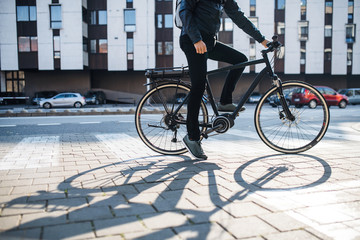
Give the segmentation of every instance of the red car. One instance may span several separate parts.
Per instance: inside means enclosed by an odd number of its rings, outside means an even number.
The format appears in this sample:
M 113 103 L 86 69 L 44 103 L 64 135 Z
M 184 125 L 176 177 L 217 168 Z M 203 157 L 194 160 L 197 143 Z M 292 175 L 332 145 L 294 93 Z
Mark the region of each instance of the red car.
M 318 98 L 313 94 L 306 89 L 302 88 L 297 88 L 299 89 L 296 89 L 292 96 L 292 103 L 297 107 L 301 107 L 305 105 L 308 105 L 310 109 L 311 108 L 316 108 L 317 105 L 320 104 Z M 339 106 L 339 108 L 344 108 L 348 105 L 348 100 L 347 96 L 338 93 L 333 89 L 329 87 L 323 86 L 315 86 L 316 89 L 319 90 L 322 95 L 323 95 L 327 102 L 328 106 Z

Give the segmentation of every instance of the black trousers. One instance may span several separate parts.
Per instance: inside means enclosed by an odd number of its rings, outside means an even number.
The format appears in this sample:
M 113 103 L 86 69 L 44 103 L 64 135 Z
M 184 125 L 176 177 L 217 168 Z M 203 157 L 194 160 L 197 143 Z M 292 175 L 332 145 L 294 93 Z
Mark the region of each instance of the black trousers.
M 237 64 L 248 60 L 246 56 L 240 52 L 229 46 L 217 41 L 212 36 L 205 37 L 202 35 L 208 51 L 204 54 L 197 54 L 193 43 L 187 35 L 182 35 L 180 38 L 180 46 L 186 56 L 188 62 L 190 78 L 191 78 L 191 87 L 190 96 L 188 104 L 187 121 L 187 129 L 190 140 L 200 140 L 200 132 L 198 119 L 201 101 L 205 88 L 207 69 L 207 59 L 225 62 L 231 64 Z M 227 104 L 232 103 L 232 92 L 234 91 L 236 84 L 245 68 L 230 70 L 225 81 L 225 82 L 220 99 L 221 104 Z

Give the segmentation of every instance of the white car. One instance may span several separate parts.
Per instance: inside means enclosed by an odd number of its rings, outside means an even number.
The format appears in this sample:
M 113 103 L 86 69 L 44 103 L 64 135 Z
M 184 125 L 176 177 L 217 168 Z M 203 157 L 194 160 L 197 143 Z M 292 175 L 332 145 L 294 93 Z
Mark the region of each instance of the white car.
M 60 93 L 51 98 L 44 99 L 39 102 L 40 107 L 42 107 L 48 109 L 54 107 L 58 107 L 71 106 L 77 108 L 79 108 L 85 105 L 86 103 L 85 99 L 81 94 L 77 93 Z

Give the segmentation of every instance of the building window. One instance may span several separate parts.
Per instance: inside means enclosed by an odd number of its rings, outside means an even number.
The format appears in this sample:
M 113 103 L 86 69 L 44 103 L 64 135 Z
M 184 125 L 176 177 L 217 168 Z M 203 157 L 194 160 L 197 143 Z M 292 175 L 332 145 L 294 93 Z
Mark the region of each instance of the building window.
M 305 48 L 301 48 L 300 51 L 300 55 L 301 53 L 300 58 L 300 63 L 301 65 L 305 65 L 306 61 L 306 49 Z
M 90 14 L 90 24 L 93 25 L 106 25 L 107 23 L 107 11 L 105 10 L 100 10 L 98 11 L 91 11 Z
M 38 43 L 37 38 L 36 36 L 30 37 L 26 36 L 22 36 L 18 38 L 18 46 L 19 52 L 34 52 L 38 51 Z
M 157 17 L 157 21 L 155 22 L 157 22 L 156 26 L 158 27 L 156 28 L 162 28 L 163 26 L 163 19 L 162 14 L 158 14 Z
M 355 38 L 356 26 L 355 24 L 346 24 L 346 43 L 353 43 L 355 42 Z
M 298 31 L 300 41 L 301 40 L 308 40 L 308 21 L 300 21 L 298 25 L 299 26 Z
M 163 43 L 161 42 L 157 42 L 157 55 L 163 55 Z
M 332 49 L 330 48 L 326 48 L 324 51 L 325 60 L 330 61 L 332 56 Z
M 53 41 L 54 55 L 54 59 L 60 59 L 60 36 L 53 36 Z
M 301 0 L 300 3 L 300 8 L 301 18 L 302 20 L 306 19 L 306 0 Z
M 280 50 L 276 51 L 276 57 L 279 59 L 284 59 L 285 53 L 285 48 L 286 47 L 282 46 L 281 45 Z
M 164 17 L 165 22 L 164 27 L 167 28 L 173 28 L 173 15 L 171 14 L 165 14 Z
M 35 21 L 37 20 L 36 13 L 36 6 L 17 6 L 17 21 Z
M 82 7 L 82 21 L 85 23 L 87 23 L 87 15 L 88 13 L 86 8 Z
M 256 0 L 250 0 L 250 16 L 255 16 L 256 14 Z
M 347 66 L 351 66 L 352 64 L 352 57 L 353 53 L 352 49 L 347 49 Z
M 324 36 L 327 37 L 332 37 L 332 25 L 325 25 L 325 29 Z
M 349 0 L 348 5 L 348 23 L 353 23 L 353 19 L 354 15 L 353 17 L 354 11 L 354 2 L 353 0 Z
M 99 53 L 106 53 L 108 52 L 108 48 L 107 39 L 99 39 Z
M 285 23 L 283 22 L 278 22 L 276 23 L 277 27 L 276 30 L 278 35 L 284 35 L 285 33 Z
M 90 53 L 107 53 L 108 51 L 108 43 L 107 39 L 93 39 L 91 40 L 90 41 Z
M 36 37 L 30 37 L 30 45 L 31 51 L 37 52 L 38 50 L 38 38 Z
M 97 53 L 97 47 L 96 49 L 97 43 L 96 45 L 96 40 L 90 40 L 90 53 Z
M 165 42 L 157 42 L 157 55 L 173 55 L 173 42 L 167 41 Z
M 353 14 L 354 12 L 354 1 L 353 0 L 349 0 L 348 5 L 348 12 L 349 14 Z
M 328 14 L 332 14 L 333 12 L 333 2 L 331 1 L 326 1 L 325 4 L 325 13 Z
M 100 25 L 106 25 L 107 23 L 107 11 L 105 10 L 102 10 L 98 11 L 98 18 L 99 16 L 98 23 Z
M 135 10 L 133 9 L 125 9 L 124 12 L 124 28 L 125 32 L 135 32 L 136 30 L 136 25 Z
M 284 10 L 285 8 L 285 0 L 277 0 L 277 6 L 276 6 L 278 10 Z
M 85 37 L 83 37 L 83 50 L 84 52 L 88 52 L 88 39 Z
M 233 23 L 231 19 L 229 18 L 221 18 L 220 29 L 220 31 L 233 31 Z
M 18 71 L 20 72 L 6 72 L 6 92 L 21 93 L 23 93 L 25 89 L 25 75 L 23 71 Z
M 96 25 L 97 23 L 97 11 L 91 11 L 90 14 L 90 24 L 92 25 Z
M 249 17 L 249 20 L 253 23 L 256 28 L 258 28 L 258 18 L 256 17 Z
M 250 43 L 249 56 L 249 60 L 255 60 L 256 58 L 256 47 L 255 43 Z
M 62 25 L 61 9 L 61 5 L 50 5 L 50 16 L 51 22 L 50 20 L 50 25 L 52 29 L 61 29 Z
M 30 37 L 20 37 L 19 36 L 18 41 L 19 52 L 30 52 Z
M 158 29 L 163 28 L 173 28 L 173 15 L 171 14 L 157 14 L 156 17 L 156 26 Z
M 134 52 L 134 42 L 133 38 L 127 38 L 127 59 L 129 60 L 133 60 L 134 58 L 133 54 Z
M 173 42 L 165 42 L 165 55 L 173 55 Z

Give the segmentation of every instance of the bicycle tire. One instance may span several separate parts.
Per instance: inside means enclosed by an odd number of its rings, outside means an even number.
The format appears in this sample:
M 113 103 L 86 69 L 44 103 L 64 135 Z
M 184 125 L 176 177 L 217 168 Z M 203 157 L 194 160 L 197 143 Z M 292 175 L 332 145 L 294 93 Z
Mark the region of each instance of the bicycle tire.
M 187 108 L 186 110 L 187 103 L 183 104 L 177 114 L 174 116 L 174 112 L 183 100 L 182 96 L 186 96 L 190 92 L 190 88 L 183 84 L 178 84 L 168 83 L 156 87 L 148 91 L 141 99 L 136 109 L 135 116 L 135 124 L 137 132 L 141 140 L 151 149 L 159 153 L 167 155 L 178 155 L 188 152 L 181 139 L 187 134 L 186 125 L 186 120 Z M 199 123 L 208 124 L 208 113 L 206 105 L 203 100 L 201 103 L 199 117 Z M 174 124 L 174 119 L 182 121 L 182 123 Z M 207 127 L 202 127 L 201 131 L 205 131 Z
M 254 119 L 257 132 L 260 138 L 266 145 L 275 150 L 284 153 L 299 153 L 308 150 L 317 144 L 322 139 L 326 132 L 330 121 L 330 115 L 328 106 L 325 99 L 319 91 L 309 84 L 297 81 L 289 81 L 282 84 L 284 95 L 290 102 L 289 109 L 295 117 L 295 121 L 291 121 L 285 118 L 285 114 L 282 110 L 282 106 L 279 102 L 277 108 L 272 107 L 269 105 L 273 103 L 271 99 L 279 99 L 276 87 L 269 89 L 260 100 L 256 108 Z M 317 108 L 303 107 L 304 104 L 299 104 L 298 93 L 303 91 L 306 90 L 317 98 Z M 267 100 L 270 100 L 270 104 L 267 104 Z M 284 94 L 289 91 L 289 95 Z

